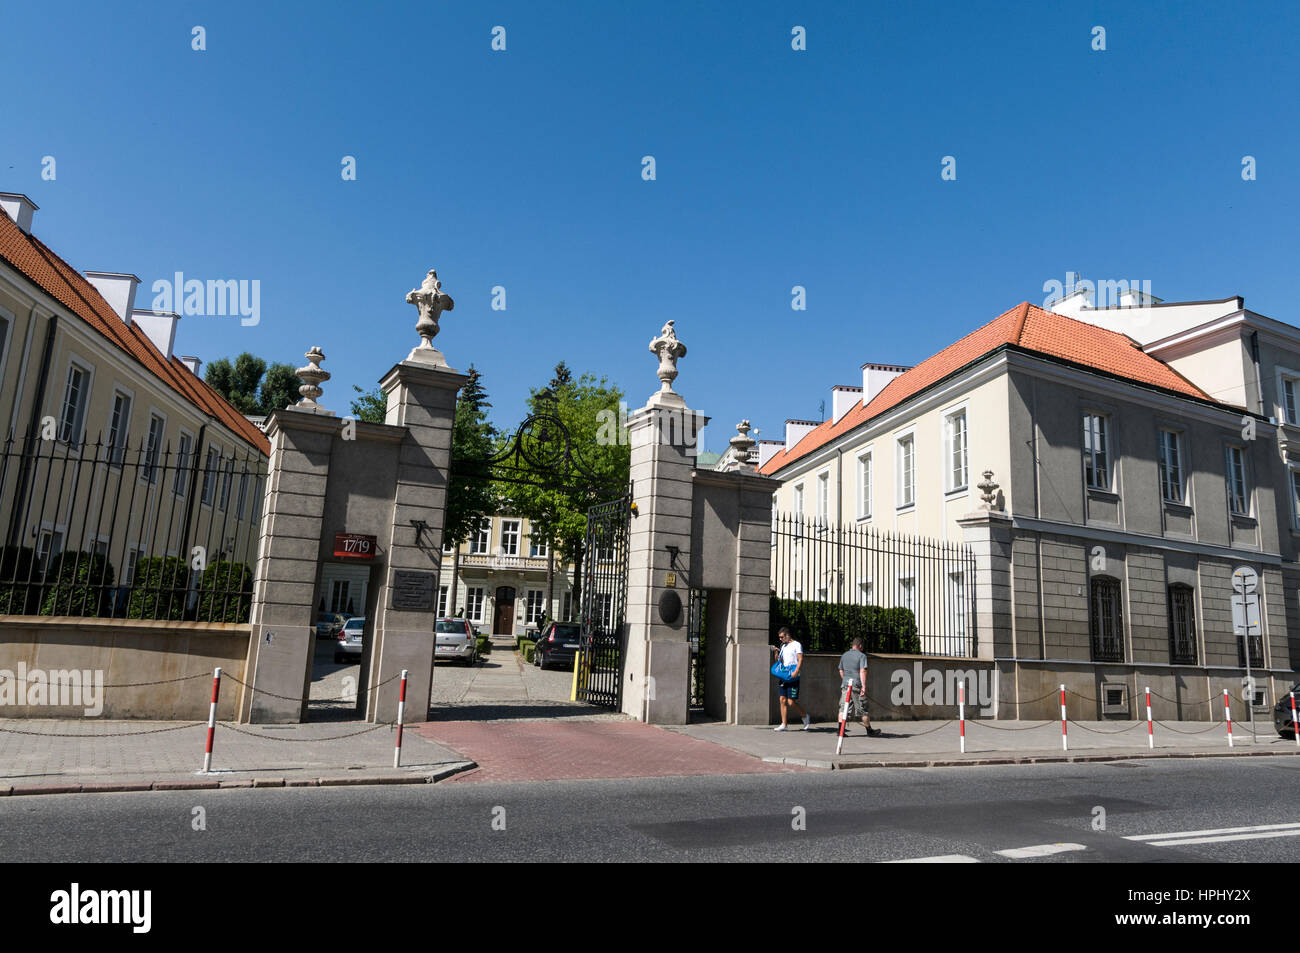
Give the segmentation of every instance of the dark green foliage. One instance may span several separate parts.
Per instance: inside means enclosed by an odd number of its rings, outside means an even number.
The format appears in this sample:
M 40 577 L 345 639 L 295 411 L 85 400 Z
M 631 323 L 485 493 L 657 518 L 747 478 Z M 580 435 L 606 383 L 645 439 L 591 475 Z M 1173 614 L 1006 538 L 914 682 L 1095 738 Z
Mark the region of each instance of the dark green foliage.
M 385 423 L 387 400 L 380 387 L 376 387 L 367 393 L 362 388 L 354 384 L 353 389 L 359 396 L 350 402 L 350 413 L 359 420 L 372 423 Z
M 40 574 L 33 569 L 34 551 L 29 547 L 6 547 L 0 547 L 0 614 L 28 615 L 35 613 L 39 603 L 40 585 Z M 28 585 L 29 576 L 34 584 Z
M 196 617 L 198 621 L 245 623 L 249 620 L 252 585 L 252 572 L 244 562 L 218 561 L 209 565 L 203 572 L 200 583 L 200 595 Z
M 54 557 L 45 580 L 44 593 L 39 614 L 58 616 L 92 616 L 105 615 L 115 578 L 113 566 L 104 556 L 89 552 L 64 551 Z
M 189 568 L 187 561 L 180 557 L 149 557 L 139 561 L 136 566 L 127 614 L 130 619 L 179 620 L 184 619 L 188 593 Z
M 205 381 L 243 414 L 268 415 L 275 410 L 281 410 L 298 400 L 300 383 L 292 364 L 273 363 L 268 366 L 266 361 L 244 351 L 232 362 L 227 358 L 218 358 L 210 363 L 205 373 Z
M 907 654 L 919 654 L 921 646 L 914 614 L 910 609 L 899 607 L 888 608 L 779 598 L 773 595 L 770 599 L 770 631 L 774 643 L 780 626 L 788 626 L 807 652 L 842 652 L 848 649 L 854 636 L 862 636 L 868 652 Z

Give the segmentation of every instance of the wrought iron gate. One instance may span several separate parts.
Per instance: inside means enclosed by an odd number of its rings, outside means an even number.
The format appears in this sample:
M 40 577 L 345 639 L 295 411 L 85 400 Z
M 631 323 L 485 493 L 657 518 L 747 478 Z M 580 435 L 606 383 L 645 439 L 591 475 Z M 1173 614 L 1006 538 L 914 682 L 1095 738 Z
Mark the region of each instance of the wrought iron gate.
M 707 649 L 707 590 L 691 588 L 688 615 L 688 639 L 690 648 L 689 707 L 691 711 L 701 711 L 705 710 L 706 692 L 705 684 Z
M 627 571 L 629 498 L 624 497 L 589 508 L 582 578 L 580 654 L 575 664 L 579 666 L 578 699 L 612 710 L 620 709 L 624 651 Z

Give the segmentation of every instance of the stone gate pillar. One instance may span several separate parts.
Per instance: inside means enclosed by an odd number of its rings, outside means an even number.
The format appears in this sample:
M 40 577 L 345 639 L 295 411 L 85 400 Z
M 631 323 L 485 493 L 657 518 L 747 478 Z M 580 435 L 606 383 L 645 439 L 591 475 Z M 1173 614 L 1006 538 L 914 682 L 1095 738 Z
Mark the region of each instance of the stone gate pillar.
M 1007 513 L 997 508 L 998 486 L 992 482 L 992 471 L 984 471 L 984 482 L 978 485 L 982 492 L 980 508 L 957 521 L 962 530 L 965 542 L 972 547 L 975 559 L 973 613 L 972 621 L 975 638 L 975 654 L 977 658 L 1011 657 L 1016 654 L 1013 642 L 1012 541 L 1012 521 Z

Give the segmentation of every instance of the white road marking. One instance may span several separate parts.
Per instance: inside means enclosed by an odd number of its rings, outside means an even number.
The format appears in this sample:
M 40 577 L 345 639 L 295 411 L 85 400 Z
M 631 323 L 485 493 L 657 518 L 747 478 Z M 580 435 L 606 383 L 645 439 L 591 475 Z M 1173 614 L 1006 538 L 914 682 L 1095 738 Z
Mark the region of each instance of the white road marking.
M 1224 840 L 1253 839 L 1300 835 L 1300 823 L 1282 823 L 1265 825 L 1192 831 L 1169 832 L 1157 834 L 1131 835 L 1124 838 L 1133 841 L 1143 841 L 1157 845 L 1166 844 L 1206 843 Z
M 956 854 L 952 855 L 943 855 L 927 857 L 887 861 L 886 863 L 979 863 L 978 859 L 965 855 Z
M 1048 856 L 1060 853 L 1086 850 L 1086 846 L 1076 843 L 1056 843 L 1001 850 L 994 852 L 1000 855 L 1013 859 Z

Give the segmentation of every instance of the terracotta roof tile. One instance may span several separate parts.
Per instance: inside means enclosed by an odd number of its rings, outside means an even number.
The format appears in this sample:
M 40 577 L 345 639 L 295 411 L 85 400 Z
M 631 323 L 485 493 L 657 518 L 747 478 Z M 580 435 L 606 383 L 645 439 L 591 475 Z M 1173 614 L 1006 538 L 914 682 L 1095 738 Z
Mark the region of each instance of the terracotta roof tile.
M 1023 302 L 890 381 L 865 407 L 859 402 L 836 422 L 825 420 L 791 448 L 786 448 L 771 457 L 759 472 L 770 475 L 903 402 L 933 384 L 1005 345 L 1014 345 L 1026 350 L 1068 361 L 1144 384 L 1210 401 L 1211 397 L 1163 362 L 1143 352 L 1136 342 L 1127 336 L 1042 309 Z
M 34 236 L 26 234 L 4 214 L 0 212 L 0 257 L 79 317 L 114 346 L 136 360 L 144 369 L 207 416 L 214 418 L 264 454 L 269 453 L 269 442 L 264 434 L 218 393 L 195 375 L 176 357 L 162 355 L 138 325 L 127 326 L 88 280 Z

